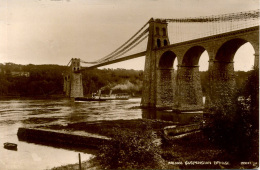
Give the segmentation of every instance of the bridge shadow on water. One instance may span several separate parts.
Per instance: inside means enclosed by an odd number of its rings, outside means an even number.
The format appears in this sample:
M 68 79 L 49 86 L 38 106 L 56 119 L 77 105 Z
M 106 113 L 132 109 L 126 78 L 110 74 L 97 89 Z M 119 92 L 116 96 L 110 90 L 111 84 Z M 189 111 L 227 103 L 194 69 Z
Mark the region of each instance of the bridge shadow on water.
M 181 125 L 188 124 L 199 123 L 203 118 L 203 112 L 192 112 L 180 113 L 174 112 L 170 110 L 165 110 L 147 109 L 141 109 L 142 111 L 142 118 L 145 119 L 154 119 L 166 121 L 171 121 L 177 124 Z

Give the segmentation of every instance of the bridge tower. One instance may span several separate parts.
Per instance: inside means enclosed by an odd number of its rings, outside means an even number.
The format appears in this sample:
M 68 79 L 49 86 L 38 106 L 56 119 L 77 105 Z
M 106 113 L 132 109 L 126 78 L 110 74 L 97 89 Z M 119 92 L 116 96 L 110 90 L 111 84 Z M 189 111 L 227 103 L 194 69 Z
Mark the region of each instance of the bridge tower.
M 72 58 L 71 60 L 71 64 L 69 68 L 69 72 L 68 73 L 64 75 L 64 91 L 68 97 L 83 97 L 83 91 L 82 76 L 81 72 L 80 59 L 76 58 Z
M 171 106 L 173 102 L 174 86 L 173 74 L 174 72 L 173 67 L 173 62 L 175 58 L 172 59 L 170 54 L 164 54 L 165 61 L 160 63 L 160 57 L 158 57 L 156 50 L 161 47 L 166 46 L 170 44 L 169 42 L 167 26 L 167 21 L 158 19 L 154 20 L 152 17 L 149 22 L 149 34 L 147 47 L 147 51 L 145 61 L 145 67 L 144 71 L 142 96 L 141 105 L 142 107 L 153 108 L 153 107 L 160 108 L 172 107 Z

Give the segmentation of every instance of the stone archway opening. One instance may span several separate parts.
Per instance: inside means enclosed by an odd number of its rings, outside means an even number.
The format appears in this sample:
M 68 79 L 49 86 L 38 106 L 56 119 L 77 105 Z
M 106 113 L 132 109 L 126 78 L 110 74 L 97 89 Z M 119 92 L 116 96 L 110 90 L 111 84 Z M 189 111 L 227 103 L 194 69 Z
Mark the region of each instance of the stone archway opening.
M 247 41 L 243 39 L 237 38 L 235 39 L 233 39 L 226 42 L 221 46 L 217 52 L 215 59 L 216 61 L 225 62 L 233 62 L 234 60 L 234 58 L 235 54 L 240 47 L 246 43 L 247 43 Z
M 237 71 L 248 71 L 253 69 L 254 65 L 255 56 L 255 51 L 251 43 L 247 42 L 245 44 L 241 45 L 235 53 L 234 60 L 233 58 L 234 64 L 234 70 Z
M 191 47 L 185 54 L 183 58 L 182 65 L 183 66 L 198 66 L 200 58 L 202 54 L 205 50 L 205 48 L 200 46 L 193 46 L 195 47 Z
M 174 101 L 175 90 L 176 84 L 175 77 L 174 65 L 176 57 L 176 55 L 174 52 L 170 51 L 166 51 L 160 57 L 157 69 L 157 100 L 156 107 L 159 108 L 172 108 Z
M 199 64 L 199 71 L 202 72 L 207 72 L 209 67 L 209 55 L 207 51 L 205 50 L 201 55 L 199 61 L 198 66 Z
M 248 71 L 253 69 L 255 63 L 254 62 L 255 58 L 254 53 L 255 55 L 255 51 L 252 45 L 247 41 L 243 39 L 239 38 L 235 38 L 226 42 L 221 46 L 217 52 L 214 62 L 214 70 L 219 71 L 219 73 L 218 78 L 223 81 L 228 81 L 231 83 L 232 81 L 234 85 L 236 84 L 235 80 L 238 74 L 234 71 Z
M 173 68 L 174 62 L 174 61 L 176 57 L 175 53 L 174 53 L 171 51 L 166 51 L 161 57 L 159 61 L 159 68 L 163 69 L 172 68 Z
M 255 51 L 252 45 L 247 41 L 243 39 L 239 38 L 235 38 L 226 42 L 221 46 L 217 52 L 215 59 L 213 63 L 212 76 L 212 88 L 214 92 L 214 103 L 218 102 L 225 106 L 229 106 L 233 105 L 234 101 L 234 95 L 237 89 L 241 89 L 246 80 L 249 75 L 249 72 L 245 72 L 253 69 L 254 61 L 254 56 Z M 243 70 L 241 66 L 247 64 L 247 70 Z M 235 70 L 241 70 L 243 71 L 239 71 L 235 72 Z
M 209 66 L 209 55 L 207 51 L 205 50 L 201 55 L 199 61 L 198 66 L 199 64 L 200 79 L 202 91 L 203 97 L 203 102 L 204 106 L 206 102 L 206 98 L 209 94 L 210 87 L 209 78 L 209 70 L 208 72 Z

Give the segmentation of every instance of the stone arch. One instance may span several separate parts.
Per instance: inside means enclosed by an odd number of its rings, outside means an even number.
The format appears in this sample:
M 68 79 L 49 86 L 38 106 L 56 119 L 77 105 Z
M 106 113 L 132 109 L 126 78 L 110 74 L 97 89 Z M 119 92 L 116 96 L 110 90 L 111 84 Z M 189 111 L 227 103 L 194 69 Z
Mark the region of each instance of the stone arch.
M 193 66 L 198 65 L 201 54 L 205 51 L 205 48 L 201 46 L 195 46 L 191 47 L 190 49 L 188 49 L 183 58 L 182 63 L 183 66 Z
M 174 52 L 170 51 L 165 51 L 167 52 L 164 52 L 160 58 L 158 67 L 161 68 L 173 68 L 174 61 L 176 57 L 176 54 Z
M 248 42 L 248 41 L 245 40 L 240 38 L 234 38 L 236 39 L 232 39 L 228 41 L 227 41 L 221 45 L 221 46 L 218 50 L 215 57 L 215 60 L 219 61 L 228 62 L 233 62 L 234 57 L 237 50 L 244 44 Z
M 223 43 L 218 49 L 216 53 L 210 73 L 210 77 L 212 77 L 211 83 L 211 87 L 214 94 L 211 94 L 210 96 L 212 103 L 220 103 L 224 106 L 230 107 L 235 101 L 233 100 L 233 96 L 236 91 L 235 71 L 234 70 L 234 58 L 237 51 L 241 46 L 248 42 L 248 41 L 242 38 L 233 38 L 235 39 L 228 40 Z
M 171 51 L 167 51 L 163 53 L 159 59 L 157 70 L 157 96 L 156 104 L 158 108 L 172 108 L 174 101 L 175 89 L 176 83 L 174 74 L 174 67 L 173 69 L 175 58 L 177 58 L 175 53 Z

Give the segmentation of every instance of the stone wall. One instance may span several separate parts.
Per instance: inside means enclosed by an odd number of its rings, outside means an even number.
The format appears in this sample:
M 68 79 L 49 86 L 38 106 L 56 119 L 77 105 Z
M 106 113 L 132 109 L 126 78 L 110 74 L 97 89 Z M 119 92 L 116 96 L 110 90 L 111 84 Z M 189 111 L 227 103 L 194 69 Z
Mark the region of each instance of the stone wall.
M 157 96 L 156 102 L 157 100 L 156 107 L 157 108 L 169 108 L 171 109 L 173 105 L 175 97 L 174 95 L 175 93 L 175 89 L 176 85 L 174 75 L 174 69 L 157 69 L 157 85 L 158 83 L 157 89 L 157 93 L 156 98 Z
M 80 63 L 80 59 L 73 58 L 72 60 L 71 58 L 71 64 L 69 70 L 63 75 L 64 81 L 63 86 L 63 90 L 66 95 L 66 96 L 71 97 L 83 97 L 83 88 L 82 77 Z
M 41 143 L 53 146 L 62 147 L 67 147 L 72 148 L 76 147 L 93 148 L 97 148 L 101 145 L 105 143 L 109 143 L 110 142 L 110 138 L 103 136 L 99 135 L 95 135 L 88 133 L 84 132 L 86 133 L 81 132 L 81 133 L 53 130 L 40 128 L 19 128 L 17 134 L 19 140 L 24 141 L 37 143 Z
M 71 74 L 70 89 L 70 97 L 83 97 L 83 89 L 82 78 L 82 74 L 80 73 L 73 73 Z
M 195 66 L 186 67 L 188 66 L 182 67 L 181 65 L 178 69 L 177 76 L 177 90 L 176 94 L 177 100 L 174 109 L 187 111 L 190 110 L 202 110 L 203 108 L 203 101 L 202 90 L 201 86 L 199 68 Z
M 183 63 L 185 53 L 194 47 L 199 47 L 199 49 L 205 49 L 209 55 L 209 76 L 210 86 L 209 93 L 206 97 L 206 103 L 208 107 L 215 105 L 221 100 L 222 100 L 224 104 L 231 104 L 231 97 L 234 93 L 235 89 L 234 72 L 234 68 L 233 63 L 227 61 L 227 57 L 233 60 L 233 56 L 238 48 L 246 42 L 250 42 L 255 50 L 255 68 L 258 68 L 259 54 L 259 27 L 254 27 L 230 32 L 194 40 L 163 46 L 166 44 L 160 43 L 160 47 L 157 42 L 165 42 L 169 43 L 167 29 L 166 30 L 166 35 L 161 35 L 163 28 L 167 28 L 167 23 L 151 20 L 149 28 L 149 34 L 146 57 L 143 84 L 143 92 L 141 106 L 153 108 L 155 107 L 159 108 L 172 105 L 174 109 L 184 111 L 195 110 L 199 110 L 203 109 L 203 102 L 201 85 L 199 72 L 199 68 L 192 62 Z M 168 51 L 170 51 L 175 54 L 178 61 L 179 66 L 177 78 L 174 81 L 174 75 L 170 81 L 170 74 L 167 74 L 158 67 L 158 62 L 163 54 Z M 224 55 L 220 59 L 221 61 L 216 61 L 216 57 L 221 47 L 222 49 L 221 54 Z M 194 60 L 193 52 L 186 59 Z M 200 59 L 197 57 L 196 61 Z
M 233 101 L 233 94 L 235 93 L 236 87 L 235 78 L 234 67 L 234 63 L 232 62 L 225 62 L 213 61 L 213 65 L 209 72 L 211 88 L 210 93 L 211 102 L 214 104 L 228 105 L 232 105 Z
M 161 46 L 165 46 L 169 45 L 168 33 L 167 28 L 167 23 L 163 21 L 159 20 L 154 21 L 152 18 L 149 23 L 149 34 L 147 48 L 147 52 L 145 60 L 145 65 L 143 81 L 142 98 L 141 102 L 141 106 L 147 108 L 155 108 L 157 104 L 157 79 L 156 66 L 158 58 L 157 57 L 155 49 L 157 49 L 161 47 Z M 158 41 L 161 41 L 160 45 L 159 46 Z M 163 43 L 166 42 L 168 43 Z
M 64 81 L 63 90 L 65 94 L 65 95 L 69 97 L 70 95 L 70 88 L 71 90 L 70 85 L 70 74 L 66 73 L 68 74 L 65 74 L 63 78 L 64 78 Z

